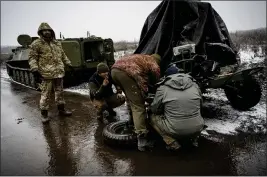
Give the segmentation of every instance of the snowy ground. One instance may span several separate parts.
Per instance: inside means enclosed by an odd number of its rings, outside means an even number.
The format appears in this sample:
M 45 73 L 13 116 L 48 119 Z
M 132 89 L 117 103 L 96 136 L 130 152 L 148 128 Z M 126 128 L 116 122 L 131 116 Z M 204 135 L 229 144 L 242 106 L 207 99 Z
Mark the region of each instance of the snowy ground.
M 226 97 L 223 90 L 219 89 L 210 89 L 208 93 L 204 95 L 205 99 L 204 106 L 204 110 L 203 117 L 205 118 L 205 122 L 208 127 L 203 133 L 204 135 L 208 136 L 215 133 L 227 135 L 235 135 L 241 132 L 255 134 L 253 133 L 259 134 L 266 133 L 267 128 L 266 115 L 266 98 L 262 98 L 261 102 L 259 103 L 248 111 L 239 111 L 234 109 L 230 106 L 229 102 Z M 241 63 L 248 66 L 252 63 L 256 63 L 263 62 L 265 57 L 262 53 L 262 50 L 260 49 L 257 55 L 251 50 L 240 50 Z M 64 90 L 69 92 L 73 92 L 89 96 L 89 91 L 86 83 L 85 83 L 78 86 L 66 89 Z M 127 115 L 126 106 L 124 105 L 116 109 L 116 111 L 120 112 L 120 118 L 124 120 Z M 114 53 L 114 55 L 116 60 L 121 57 L 125 55 L 133 53 L 133 49 L 132 51 L 122 51 Z M 5 70 L 1 70 L 1 77 L 8 77 Z
M 239 55 L 241 59 L 241 64 L 246 64 L 244 65 L 248 66 L 252 64 L 259 63 L 263 62 L 266 56 L 265 55 L 264 49 L 263 47 L 259 47 L 257 51 L 258 52 L 254 52 L 251 47 L 247 46 L 246 48 L 245 46 L 245 50 L 241 50 L 239 51 Z

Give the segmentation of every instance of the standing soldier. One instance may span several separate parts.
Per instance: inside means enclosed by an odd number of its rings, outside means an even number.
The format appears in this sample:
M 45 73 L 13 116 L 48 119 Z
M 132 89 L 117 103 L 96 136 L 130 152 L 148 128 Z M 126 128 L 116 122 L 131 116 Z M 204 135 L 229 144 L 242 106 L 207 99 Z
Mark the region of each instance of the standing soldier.
M 31 70 L 36 78 L 40 77 L 44 78 L 41 84 L 41 91 L 40 106 L 42 118 L 42 122 L 45 123 L 49 121 L 48 113 L 49 103 L 50 98 L 52 91 L 54 91 L 56 104 L 58 105 L 59 115 L 65 116 L 69 116 L 73 113 L 66 111 L 64 107 L 65 103 L 63 96 L 63 78 L 65 74 L 64 64 L 68 66 L 72 69 L 72 66 L 70 61 L 65 54 L 63 50 L 62 46 L 60 42 L 56 40 L 54 30 L 46 23 L 41 23 L 38 29 L 38 35 L 41 37 L 32 43 L 30 47 L 29 58 L 29 63 Z

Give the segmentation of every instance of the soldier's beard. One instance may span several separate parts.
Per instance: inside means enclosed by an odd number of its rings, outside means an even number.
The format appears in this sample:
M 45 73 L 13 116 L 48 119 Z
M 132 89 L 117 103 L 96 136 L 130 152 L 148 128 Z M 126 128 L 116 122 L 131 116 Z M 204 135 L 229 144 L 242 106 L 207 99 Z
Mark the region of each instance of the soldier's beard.
M 53 40 L 52 39 L 52 35 L 48 33 L 42 35 L 44 39 L 44 40 L 49 41 Z

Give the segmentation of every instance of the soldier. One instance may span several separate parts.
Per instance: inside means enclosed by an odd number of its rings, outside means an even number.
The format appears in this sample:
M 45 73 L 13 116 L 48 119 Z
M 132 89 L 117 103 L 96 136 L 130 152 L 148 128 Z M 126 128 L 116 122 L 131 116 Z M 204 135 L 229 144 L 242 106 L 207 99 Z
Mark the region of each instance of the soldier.
M 160 77 L 160 63 L 161 59 L 160 55 L 156 54 L 151 55 L 137 54 L 132 54 L 134 55 L 125 56 L 116 61 L 111 70 L 111 74 L 112 78 L 116 85 L 120 86 L 125 94 L 128 101 L 130 105 L 135 131 L 137 135 L 138 143 L 138 150 L 143 151 L 150 147 L 154 144 L 148 139 L 148 130 L 145 121 L 145 117 L 146 113 L 145 108 L 145 100 L 146 95 L 150 92 L 154 85 L 156 84 Z
M 93 103 L 97 110 L 97 117 L 99 121 L 106 123 L 107 121 L 109 122 L 113 121 L 114 116 L 116 116 L 116 112 L 113 109 L 125 103 L 125 98 L 122 94 L 121 95 L 122 91 L 117 85 L 116 90 L 117 88 L 117 92 L 116 94 L 114 93 L 112 88 L 113 82 L 110 75 L 109 71 L 109 67 L 104 63 L 99 63 L 97 66 L 97 71 L 93 74 L 89 80 L 90 97 Z
M 168 150 L 178 150 L 181 146 L 178 142 L 186 141 L 191 142 L 194 146 L 198 146 L 198 137 L 203 129 L 204 127 L 204 121 L 201 115 L 202 94 L 198 86 L 190 75 L 186 74 L 178 73 L 178 67 L 172 66 L 167 69 L 165 79 L 160 82 L 153 101 L 151 105 L 151 111 L 153 114 L 151 117 L 151 124 L 154 129 L 161 135 L 165 143 Z
M 63 78 L 65 74 L 64 64 L 68 66 L 73 69 L 70 61 L 65 54 L 63 50 L 62 46 L 60 42 L 56 40 L 54 30 L 46 23 L 41 23 L 38 29 L 38 34 L 40 38 L 35 40 L 30 46 L 29 59 L 29 63 L 31 70 L 34 74 L 35 78 L 42 77 L 42 82 L 40 87 L 41 91 L 40 106 L 41 111 L 42 119 L 41 119 L 43 123 L 49 122 L 48 111 L 49 106 L 49 102 L 52 91 L 54 91 L 56 104 L 58 105 L 59 115 L 64 116 L 69 116 L 73 113 L 64 109 L 65 102 L 63 96 Z

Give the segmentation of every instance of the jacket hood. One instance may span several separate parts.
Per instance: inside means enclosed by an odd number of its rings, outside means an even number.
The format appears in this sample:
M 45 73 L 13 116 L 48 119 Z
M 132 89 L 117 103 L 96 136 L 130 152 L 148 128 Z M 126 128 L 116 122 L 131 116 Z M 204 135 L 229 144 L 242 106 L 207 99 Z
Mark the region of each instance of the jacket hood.
M 169 76 L 164 79 L 166 80 L 164 84 L 164 85 L 168 86 L 174 89 L 180 90 L 184 90 L 190 88 L 193 84 L 193 79 L 190 75 L 186 74 L 182 74 L 178 73 L 180 74 L 174 74 Z
M 42 37 L 41 32 L 43 30 L 50 30 L 52 33 L 52 38 L 55 39 L 56 39 L 54 31 L 49 25 L 48 23 L 44 22 L 42 23 L 41 23 L 39 27 L 37 32 L 40 37 Z

